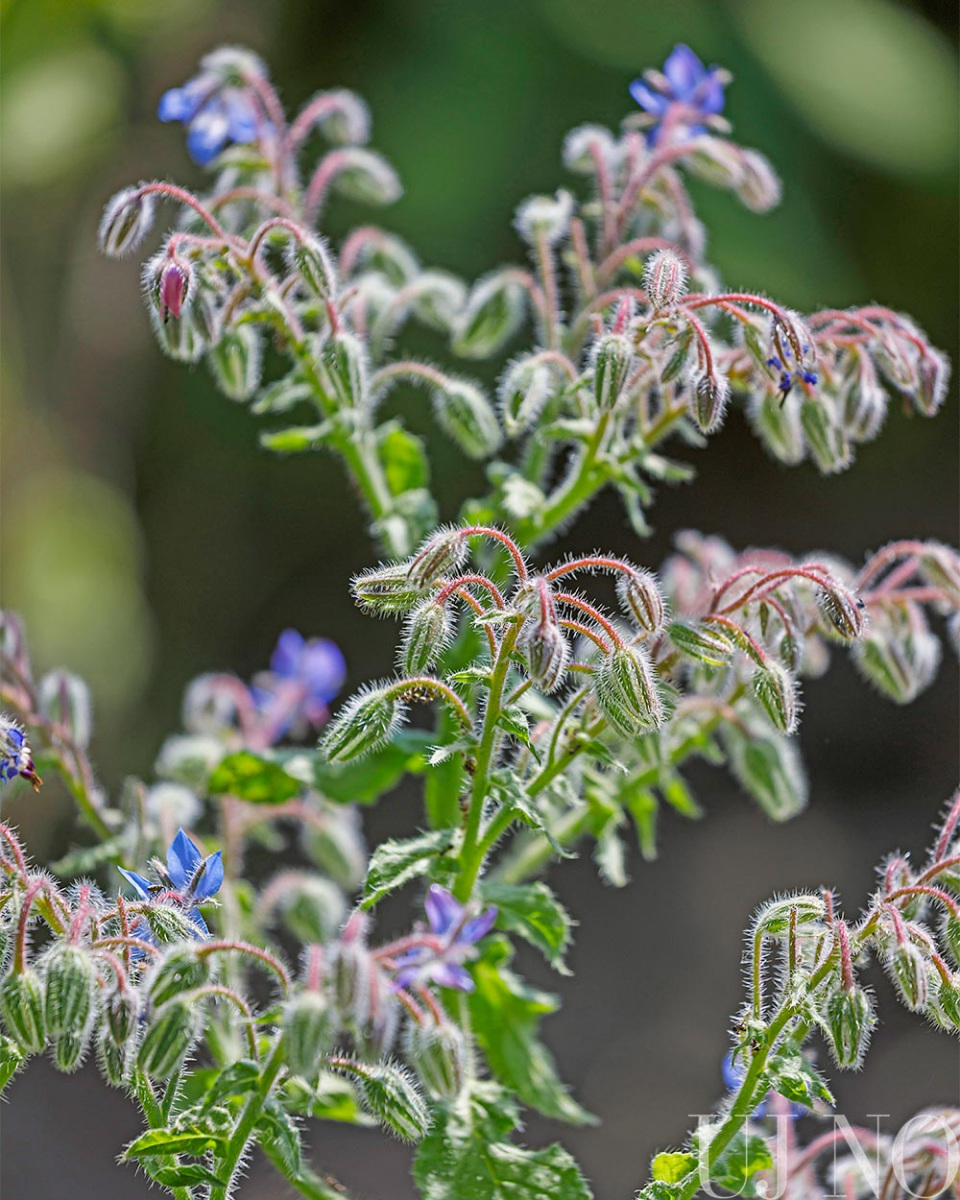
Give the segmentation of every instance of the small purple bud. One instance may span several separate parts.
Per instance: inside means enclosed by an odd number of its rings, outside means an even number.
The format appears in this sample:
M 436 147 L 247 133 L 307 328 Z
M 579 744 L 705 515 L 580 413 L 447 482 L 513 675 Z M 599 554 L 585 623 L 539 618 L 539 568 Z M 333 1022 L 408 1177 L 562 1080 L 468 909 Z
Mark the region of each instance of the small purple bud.
M 161 316 L 165 322 L 170 315 L 178 319 L 181 315 L 183 305 L 188 293 L 191 269 L 185 260 L 170 259 L 161 274 L 159 293 Z

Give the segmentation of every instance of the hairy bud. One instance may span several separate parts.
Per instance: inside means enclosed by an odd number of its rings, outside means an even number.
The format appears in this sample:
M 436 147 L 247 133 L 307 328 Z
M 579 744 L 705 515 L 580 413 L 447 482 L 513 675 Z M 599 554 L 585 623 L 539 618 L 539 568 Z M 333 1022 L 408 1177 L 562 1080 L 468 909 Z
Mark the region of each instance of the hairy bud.
M 458 575 L 468 553 L 467 540 L 457 528 L 439 529 L 423 543 L 407 566 L 407 579 L 410 586 L 420 591 L 424 591 L 444 576 Z
M 210 969 L 209 960 L 206 956 L 200 957 L 191 945 L 175 947 L 168 952 L 155 969 L 149 984 L 148 997 L 150 1003 L 153 1007 L 158 1008 L 174 997 L 182 993 L 204 985 L 210 979 Z
M 254 329 L 245 325 L 224 332 L 219 341 L 209 350 L 208 359 L 218 387 L 230 400 L 241 402 L 251 398 L 259 385 L 262 368 L 262 346 L 260 338 Z
M 356 146 L 352 146 L 333 151 L 337 156 L 337 169 L 333 179 L 333 186 L 338 193 L 348 199 L 359 203 L 383 206 L 394 203 L 403 195 L 403 186 L 394 168 L 378 153 Z
M 307 234 L 300 238 L 291 238 L 287 247 L 287 260 L 289 269 L 299 275 L 308 291 L 323 300 L 332 299 L 337 289 L 336 270 L 333 259 L 322 239 L 316 236 Z
M 896 946 L 888 958 L 887 964 L 890 975 L 906 1007 L 913 1011 L 924 1010 L 928 1001 L 928 980 L 926 959 L 918 947 L 909 941 Z
M 919 562 L 920 573 L 929 586 L 940 589 L 953 606 L 960 608 L 960 555 L 949 546 L 931 542 L 926 544 Z
M 852 461 L 851 451 L 844 431 L 837 422 L 832 406 L 824 395 L 816 394 L 804 399 L 800 409 L 800 423 L 811 453 L 821 473 L 832 474 L 845 470 Z
M 423 589 L 412 585 L 409 578 L 410 568 L 408 563 L 397 563 L 365 571 L 352 580 L 351 589 L 358 605 L 366 611 L 379 615 L 407 612 L 417 603 Z
M 863 634 L 864 622 L 862 606 L 850 591 L 835 581 L 829 588 L 818 589 L 816 596 L 817 607 L 828 628 L 843 641 L 854 641 Z
M 56 670 L 49 673 L 41 680 L 38 691 L 40 711 L 47 717 L 66 730 L 71 740 L 83 750 L 89 745 L 92 729 L 92 707 L 89 689 L 81 678 L 67 671 Z
M 691 399 L 691 412 L 700 430 L 705 434 L 713 433 L 722 425 L 730 393 L 729 383 L 724 376 L 704 372 L 696 378 L 693 385 Z
M 153 224 L 155 209 L 154 195 L 142 195 L 138 188 L 129 188 L 116 193 L 106 205 L 99 227 L 99 241 L 102 252 L 109 257 L 118 258 L 130 253 L 138 247 Z
M 159 287 L 159 302 L 161 319 L 166 321 L 170 316 L 180 319 L 185 302 L 190 294 L 190 282 L 193 271 L 187 259 L 169 258 L 161 273 Z
M 318 94 L 306 107 L 317 113 L 311 124 L 322 131 L 327 140 L 336 145 L 351 145 L 364 144 L 369 140 L 371 124 L 369 110 L 361 97 L 346 89 L 336 89 Z
M 405 1042 L 405 1056 L 430 1094 L 441 1100 L 455 1100 L 462 1089 L 465 1075 L 466 1047 L 462 1032 L 450 1022 L 434 1025 L 424 1025 L 411 1021 L 407 1028 Z
M 954 975 L 948 980 L 940 979 L 937 995 L 937 1003 L 946 1020 L 956 1029 L 960 1029 L 960 978 Z
M 0 1011 L 7 1031 L 26 1055 L 38 1053 L 44 1048 L 45 1036 L 43 990 L 40 978 L 34 970 L 28 968 L 24 972 L 10 972 L 0 985 Z
M 537 420 L 550 397 L 552 384 L 552 373 L 548 365 L 531 355 L 516 360 L 508 366 L 499 384 L 498 395 L 502 422 L 508 436 L 515 436 L 530 428 Z
M 595 694 L 598 706 L 617 731 L 627 738 L 657 727 L 662 723 L 664 712 L 653 669 L 646 652 L 639 646 L 617 646 L 602 658 L 596 674 Z
M 792 895 L 768 902 L 758 912 L 755 923 L 755 930 L 767 936 L 780 937 L 787 935 L 795 919 L 798 926 L 822 920 L 825 914 L 825 903 L 821 896 L 814 894 Z
M 799 404 L 794 396 L 788 396 L 785 400 L 765 390 L 752 395 L 747 406 L 747 415 L 753 429 L 769 453 L 778 460 L 788 465 L 795 465 L 803 460 L 806 450 L 799 412 Z
M 292 875 L 279 902 L 279 908 L 287 928 L 304 944 L 325 943 L 335 935 L 344 918 L 346 905 L 342 892 L 331 880 L 315 873 L 297 872 Z M 310 845 L 312 852 L 317 850 L 317 837 L 311 833 Z M 333 865 L 343 873 L 343 860 Z M 355 885 L 355 875 L 347 879 L 348 885 Z
M 185 999 L 174 999 L 156 1011 L 148 1025 L 138 1052 L 137 1062 L 140 1069 L 152 1078 L 167 1079 L 178 1070 L 199 1033 L 202 1020 L 198 1005 Z
M 674 251 L 663 249 L 652 255 L 647 261 L 644 268 L 644 289 L 655 313 L 674 311 L 686 289 L 687 272 L 684 262 Z
M 566 136 L 563 147 L 563 162 L 566 168 L 572 172 L 586 175 L 597 173 L 598 165 L 609 167 L 617 158 L 617 143 L 610 131 L 604 127 L 584 124 L 571 130 Z
M 634 620 L 638 627 L 648 633 L 656 633 L 662 628 L 665 618 L 665 604 L 655 576 L 651 572 L 641 569 L 636 569 L 629 575 L 620 574 L 617 581 L 617 593 L 624 612 Z
M 343 408 L 363 408 L 369 403 L 369 371 L 366 347 L 358 338 L 351 334 L 341 332 L 330 338 L 325 346 L 320 366 L 321 379 L 329 392 Z
M 737 188 L 743 179 L 742 151 L 733 143 L 714 136 L 703 135 L 692 139 L 691 144 L 694 148 L 691 153 L 685 156 L 684 163 L 692 173 L 715 186 L 723 188 Z
M 668 628 L 668 635 L 675 645 L 684 655 L 712 666 L 724 666 L 729 660 L 735 648 L 729 637 L 717 626 L 697 624 L 693 625 L 683 622 L 672 622 Z
M 941 648 L 938 639 L 927 629 L 915 629 L 901 636 L 895 630 L 872 628 L 856 643 L 853 654 L 854 664 L 865 678 L 896 703 L 908 704 L 933 681 L 939 663 Z
M 284 1008 L 282 1025 L 287 1062 L 294 1072 L 309 1079 L 317 1075 L 322 1057 L 332 1049 L 336 1035 L 336 1023 L 329 1004 L 322 992 L 315 990 L 304 990 L 292 998 Z
M 633 358 L 633 349 L 630 339 L 623 333 L 605 333 L 594 342 L 592 354 L 594 381 L 594 394 L 598 408 L 604 412 L 612 410 L 620 397 L 629 376 Z
M 825 1015 L 825 1027 L 832 1052 L 838 1066 L 844 1069 L 855 1069 L 859 1066 L 867 1047 L 875 1019 L 871 1002 L 867 993 L 861 987 L 855 987 L 851 990 L 842 989 L 833 993 L 828 1000 Z
M 44 977 L 44 1012 L 45 1026 L 49 1035 L 58 1038 L 62 1035 L 72 1035 L 79 1040 L 81 1049 L 93 1017 L 98 983 L 96 968 L 89 954 L 75 946 L 62 944 L 54 947 L 46 957 Z
M 472 288 L 463 312 L 458 321 L 452 347 L 457 356 L 477 359 L 492 356 L 516 333 L 526 314 L 526 292 L 513 271 L 496 272 L 481 280 Z
M 537 687 L 548 693 L 553 692 L 563 683 L 569 658 L 569 646 L 560 628 L 555 623 L 543 621 L 534 624 L 524 639 L 530 675 Z
M 129 1042 L 115 1040 L 106 1026 L 101 1026 L 98 1032 L 96 1047 L 97 1064 L 104 1078 L 109 1085 L 116 1087 L 122 1087 L 128 1078 L 131 1055 Z
M 428 598 L 409 613 L 406 621 L 399 659 L 399 666 L 402 673 L 409 675 L 418 675 L 430 669 L 438 659 L 449 642 L 452 632 L 452 624 L 446 606 Z
M 745 207 L 755 213 L 765 213 L 777 206 L 781 197 L 781 182 L 774 168 L 766 157 L 753 150 L 741 149 L 740 154 L 741 177 L 736 187 L 736 194 Z
M 859 376 L 855 378 L 845 392 L 843 398 L 842 422 L 845 433 L 855 442 L 862 443 L 870 441 L 879 433 L 886 415 L 889 402 L 888 393 L 877 382 L 870 359 L 864 359 Z
M 404 710 L 399 698 L 389 693 L 385 686 L 358 693 L 340 711 L 321 740 L 320 747 L 329 762 L 347 762 L 377 750 L 387 742 L 400 724 Z
M 469 457 L 476 459 L 488 458 L 499 448 L 503 439 L 502 434 L 493 406 L 480 389 L 467 381 L 448 378 L 443 385 L 434 389 L 432 393 L 433 406 L 438 423 Z
M 141 1003 L 138 994 L 129 988 L 115 990 L 106 1001 L 104 1012 L 104 1020 L 110 1036 L 116 1043 L 124 1043 L 135 1034 L 141 1010 Z
M 562 189 L 553 196 L 534 196 L 524 201 L 519 207 L 516 214 L 515 223 L 518 233 L 529 245 L 535 245 L 541 237 L 549 244 L 555 244 L 567 235 L 573 211 L 573 199 L 569 192 Z
M 927 349 L 918 366 L 918 385 L 914 393 L 915 406 L 923 415 L 932 416 L 938 411 L 946 397 L 949 385 L 951 371 L 949 359 L 942 352 L 932 349 Z
M 781 664 L 769 659 L 765 664 L 757 667 L 752 679 L 754 692 L 771 722 L 778 731 L 788 735 L 793 733 L 797 727 L 798 707 L 795 680 Z

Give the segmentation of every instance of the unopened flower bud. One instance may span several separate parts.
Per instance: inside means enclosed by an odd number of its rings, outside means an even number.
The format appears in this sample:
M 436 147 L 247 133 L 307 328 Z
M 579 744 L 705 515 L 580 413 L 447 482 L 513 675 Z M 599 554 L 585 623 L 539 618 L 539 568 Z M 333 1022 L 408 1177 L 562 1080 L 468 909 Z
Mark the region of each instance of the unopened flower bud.
M 908 704 L 933 681 L 938 666 L 941 650 L 939 640 L 927 629 L 916 629 L 903 638 L 891 631 L 872 627 L 854 646 L 853 660 L 855 665 L 864 677 L 897 704 Z
M 652 255 L 647 261 L 644 268 L 644 288 L 653 310 L 657 313 L 674 311 L 686 289 L 687 272 L 683 261 L 673 250 L 663 249 Z
M 570 220 L 573 213 L 573 199 L 569 192 L 562 189 L 553 196 L 533 196 L 523 202 L 517 210 L 515 221 L 516 227 L 521 237 L 530 245 L 535 245 L 541 237 L 549 244 L 555 244 L 565 237 L 569 229 Z
M 617 593 L 624 612 L 634 620 L 638 627 L 648 633 L 656 633 L 662 628 L 665 617 L 665 604 L 655 576 L 649 571 L 637 568 L 628 575 L 622 574 L 617 577 Z
M 336 291 L 336 267 L 323 239 L 306 233 L 302 238 L 291 238 L 288 244 L 287 255 L 289 269 L 298 273 L 306 288 L 314 295 L 324 300 L 332 298 Z
M 795 465 L 804 459 L 806 448 L 798 409 L 799 405 L 794 396 L 788 396 L 785 401 L 765 389 L 750 396 L 747 407 L 747 415 L 753 429 L 771 455 L 778 460 L 788 465 Z
M 112 1039 L 118 1043 L 126 1042 L 135 1033 L 141 1011 L 141 1002 L 138 993 L 127 987 L 113 991 L 105 1003 L 105 1023 Z
M 107 256 L 117 258 L 123 256 L 137 248 L 153 224 L 155 204 L 153 195 L 144 195 L 136 188 L 129 188 L 116 193 L 106 205 L 99 227 L 99 240 L 101 249 Z
M 764 905 L 757 915 L 755 922 L 756 931 L 770 937 L 781 937 L 787 935 L 795 922 L 799 926 L 819 921 L 825 916 L 825 904 L 822 896 L 814 894 L 792 895 L 773 900 Z
M 855 987 L 851 990 L 841 989 L 832 994 L 828 1001 L 825 1016 L 825 1025 L 831 1049 L 838 1066 L 844 1069 L 855 1069 L 860 1063 L 866 1050 L 874 1022 L 874 1016 L 869 996 L 861 987 Z
M 563 683 L 569 658 L 569 647 L 561 629 L 553 622 L 540 621 L 533 625 L 524 640 L 530 674 L 534 682 L 541 691 L 549 693 L 554 691 Z
M 140 1069 L 152 1078 L 167 1079 L 178 1070 L 201 1029 L 202 1018 L 198 1005 L 185 999 L 175 999 L 156 1010 L 147 1028 L 138 1052 L 137 1062 Z
M 462 1089 L 465 1075 L 466 1049 L 464 1038 L 461 1030 L 447 1020 L 441 1024 L 423 1025 L 412 1020 L 407 1027 L 405 1042 L 405 1056 L 430 1094 L 441 1100 L 455 1100 Z
M 646 653 L 641 647 L 621 645 L 604 655 L 596 673 L 596 699 L 600 709 L 617 731 L 626 737 L 631 737 L 657 727 L 662 723 L 664 713 L 652 666 Z
M 244 325 L 224 332 L 216 345 L 212 346 L 208 354 L 208 361 L 212 369 L 217 386 L 229 399 L 240 402 L 249 399 L 256 390 L 260 382 L 262 365 L 262 348 L 259 336 L 251 327 Z
M 304 944 L 323 944 L 333 938 L 343 922 L 346 906 L 342 892 L 332 881 L 314 873 L 296 872 L 279 901 L 279 910 L 288 929 Z M 316 839 L 310 838 L 311 849 L 316 849 Z
M 860 378 L 854 380 L 843 396 L 843 426 L 846 433 L 854 442 L 863 443 L 871 440 L 879 433 L 886 415 L 889 399 L 888 393 L 879 384 L 873 374 L 871 363 L 869 374 L 862 372 Z
M 594 380 L 594 394 L 598 408 L 603 412 L 611 411 L 620 397 L 629 376 L 633 360 L 633 347 L 628 336 L 618 333 L 605 333 L 595 341 L 592 353 Z
M 408 675 L 419 675 L 428 670 L 435 664 L 450 640 L 452 625 L 446 605 L 431 599 L 426 599 L 410 612 L 406 620 L 403 640 L 400 651 L 399 666 L 402 673 Z
M 355 912 L 347 922 L 340 938 L 333 948 L 332 959 L 333 993 L 338 1012 L 344 1019 L 348 1019 L 357 1025 L 362 1025 L 367 1019 L 370 1009 L 371 980 L 372 968 L 370 953 L 365 943 L 368 921 L 364 913 Z
M 718 626 L 710 625 L 693 625 L 683 622 L 672 622 L 668 628 L 669 637 L 680 651 L 687 656 L 712 666 L 725 666 L 734 652 L 734 644 Z
M 38 693 L 40 712 L 66 730 L 73 742 L 83 750 L 89 745 L 92 729 L 92 707 L 89 689 L 81 678 L 67 671 L 56 670 L 47 674 L 40 682 Z
M 378 615 L 408 612 L 418 601 L 423 587 L 411 585 L 409 564 L 397 563 L 365 571 L 352 580 L 351 589 L 358 604 L 364 610 Z
M 531 355 L 516 360 L 508 366 L 501 380 L 498 391 L 501 418 L 508 436 L 515 436 L 532 426 L 540 415 L 550 396 L 552 383 L 552 374 L 548 365 Z
M 366 143 L 370 136 L 370 115 L 365 102 L 353 92 L 345 89 L 336 89 L 319 94 L 306 107 L 317 108 L 318 114 L 313 123 L 315 127 L 321 129 L 327 140 L 336 145 L 353 145 Z
M 404 709 L 399 697 L 390 693 L 385 686 L 357 693 L 338 713 L 319 744 L 329 762 L 347 762 L 373 752 L 388 742 L 402 720 Z
M 691 412 L 700 430 L 705 434 L 714 433 L 723 422 L 730 393 L 729 383 L 724 376 L 704 372 L 696 378 L 692 387 L 691 404 Z
M 740 149 L 740 157 L 741 176 L 736 188 L 737 195 L 746 208 L 757 213 L 764 213 L 775 207 L 779 202 L 781 197 L 781 182 L 769 160 L 761 154 L 752 150 Z
M 960 1029 L 960 978 L 954 974 L 949 980 L 940 979 L 937 995 L 937 1001 L 940 1009 L 945 1017 L 955 1029 Z
M 491 356 L 516 333 L 525 316 L 527 301 L 526 293 L 515 272 L 503 271 L 486 277 L 474 285 L 458 322 L 452 348 L 457 356 L 478 359 Z
M 54 947 L 46 957 L 44 977 L 45 989 L 44 1016 L 47 1033 L 55 1037 L 65 1034 L 85 1035 L 93 1014 L 98 982 L 96 968 L 89 954 L 74 945 L 61 944 Z
M 165 945 L 190 939 L 197 936 L 197 929 L 184 909 L 172 903 L 152 903 L 145 907 L 142 915 L 157 943 Z
M 406 567 L 407 579 L 410 586 L 423 592 L 441 578 L 459 574 L 468 554 L 467 539 L 458 528 L 445 528 L 437 531 L 424 542 Z
M 845 433 L 836 420 L 834 412 L 826 397 L 821 394 L 814 394 L 803 401 L 800 410 L 800 423 L 808 445 L 819 470 L 825 474 L 837 473 L 847 468 L 853 459 Z
M 563 161 L 566 169 L 579 174 L 595 174 L 598 169 L 611 164 L 617 156 L 617 143 L 609 130 L 601 126 L 589 125 L 582 125 L 570 131 L 565 138 L 563 149 Z
M 369 371 L 367 351 L 361 340 L 349 333 L 339 332 L 328 340 L 324 346 L 320 367 L 320 371 L 325 387 L 341 407 L 349 409 L 365 408 L 369 401 Z
M 438 423 L 469 457 L 477 459 L 486 458 L 495 453 L 502 443 L 503 437 L 494 408 L 481 390 L 473 384 L 463 380 L 447 378 L 443 385 L 435 388 L 432 393 L 433 406 Z
M 317 1075 L 322 1057 L 332 1049 L 336 1034 L 336 1024 L 328 1001 L 319 990 L 304 990 L 289 1000 L 284 1009 L 282 1024 L 286 1057 L 292 1071 L 309 1079 Z
M 918 385 L 914 394 L 914 401 L 917 408 L 923 415 L 930 416 L 935 415 L 946 397 L 949 385 L 951 370 L 949 359 L 942 353 L 934 349 L 928 349 L 921 358 L 918 368 Z
M 131 1056 L 129 1042 L 115 1040 L 106 1026 L 101 1026 L 97 1036 L 96 1052 L 97 1064 L 106 1082 L 112 1086 L 119 1087 L 124 1085 L 128 1076 Z
M 920 557 L 919 566 L 920 573 L 929 586 L 940 589 L 954 607 L 960 608 L 960 555 L 949 546 L 931 542 L 925 544 L 924 551 Z
M 744 174 L 741 149 L 730 142 L 714 136 L 702 135 L 691 140 L 692 151 L 684 157 L 684 163 L 692 173 L 715 186 L 723 188 L 735 188 L 739 186 Z
M 187 260 L 169 258 L 161 273 L 159 288 L 160 317 L 164 322 L 170 317 L 181 318 L 183 307 L 189 293 L 190 278 L 192 274 L 192 268 Z
M 201 60 L 202 73 L 212 76 L 223 86 L 239 88 L 247 86 L 249 79 L 258 77 L 264 80 L 268 78 L 268 71 L 262 59 L 252 51 L 240 46 L 221 46 L 205 55 Z
M 148 789 L 144 799 L 144 806 L 148 815 L 160 823 L 161 828 L 193 827 L 202 813 L 202 805 L 195 792 L 190 788 L 178 783 L 161 782 Z M 200 787 L 205 786 L 213 769 L 213 766 L 197 772 L 197 781 Z M 184 742 L 201 739 L 180 738 L 179 741 Z M 224 754 L 224 748 L 220 748 L 220 759 Z M 199 765 L 193 760 L 194 767 Z
M 888 959 L 888 969 L 902 1000 L 906 1007 L 913 1011 L 925 1009 L 928 999 L 928 980 L 926 959 L 918 947 L 910 942 L 904 942 L 895 947 Z
M 337 155 L 339 165 L 333 180 L 333 187 L 345 198 L 364 204 L 388 205 L 396 202 L 403 195 L 403 186 L 394 168 L 378 153 L 356 146 L 352 146 L 333 151 Z
M 148 992 L 149 1003 L 155 1008 L 159 1008 L 174 997 L 182 993 L 204 985 L 210 979 L 210 968 L 208 956 L 199 956 L 191 945 L 173 947 L 158 964 L 150 980 Z
M 764 665 L 757 667 L 752 680 L 755 694 L 774 727 L 780 732 L 788 735 L 794 732 L 797 724 L 798 706 L 795 681 L 788 671 L 778 662 L 768 659 Z
M 22 972 L 11 971 L 0 985 L 0 1011 L 7 1031 L 26 1055 L 39 1053 L 45 1045 L 45 1032 L 43 1008 L 43 990 L 40 978 L 34 970 L 29 968 Z
M 863 607 L 852 593 L 842 585 L 834 581 L 829 588 L 821 588 L 817 591 L 816 600 L 819 611 L 831 631 L 844 641 L 854 641 L 862 635 L 864 627 Z

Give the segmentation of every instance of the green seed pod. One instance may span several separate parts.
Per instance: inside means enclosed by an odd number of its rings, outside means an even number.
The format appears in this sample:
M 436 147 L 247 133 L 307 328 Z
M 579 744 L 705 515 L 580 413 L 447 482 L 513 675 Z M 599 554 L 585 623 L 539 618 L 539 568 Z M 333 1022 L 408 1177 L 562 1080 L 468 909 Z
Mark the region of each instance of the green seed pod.
M 620 575 L 617 582 L 617 593 L 624 612 L 634 620 L 640 629 L 648 633 L 657 633 L 663 625 L 665 614 L 665 604 L 655 576 L 651 572 L 641 569 L 637 569 L 629 575 Z
M 667 631 L 675 646 L 686 656 L 713 666 L 725 666 L 734 652 L 734 644 L 721 629 L 715 626 L 699 625 L 694 626 L 683 622 L 672 622 Z
M 40 978 L 34 970 L 29 968 L 22 972 L 10 972 L 0 986 L 0 1012 L 7 1030 L 25 1054 L 39 1053 L 45 1045 L 45 1030 L 43 1012 L 43 990 Z
M 450 528 L 437 531 L 425 541 L 407 565 L 407 579 L 409 586 L 421 592 L 427 589 L 442 577 L 458 575 L 468 553 L 467 539 L 458 528 Z
M 309 1079 L 316 1076 L 320 1067 L 322 1057 L 332 1049 L 336 1035 L 336 1022 L 329 1003 L 320 991 L 306 990 L 293 997 L 285 1007 L 283 1017 L 283 1030 L 286 1058 L 291 1070 Z
M 425 1026 L 411 1020 L 407 1028 L 405 1040 L 405 1056 L 430 1094 L 441 1100 L 454 1100 L 461 1092 L 465 1075 L 466 1049 L 464 1037 L 459 1028 L 447 1022 L 441 1025 Z
M 621 396 L 633 363 L 633 347 L 629 338 L 625 334 L 605 333 L 595 342 L 592 356 L 594 376 L 594 394 L 597 405 L 601 412 L 611 411 Z
M 198 1034 L 201 1021 L 201 1016 L 196 1003 L 191 1003 L 183 999 L 173 999 L 155 1012 L 147 1028 L 138 1053 L 138 1065 L 149 1077 L 162 1079 L 168 1078 L 179 1068 Z
M 56 1038 L 62 1035 L 80 1035 L 86 1030 L 93 1015 L 98 983 L 96 967 L 90 956 L 76 946 L 58 944 L 46 957 L 44 977 L 45 983 L 45 1024 L 48 1033 Z
M 404 707 L 399 697 L 390 694 L 385 686 L 356 694 L 343 708 L 329 727 L 320 744 L 328 762 L 347 762 L 372 752 L 385 744 L 400 724 L 404 714 Z
M 788 735 L 793 733 L 797 727 L 798 707 L 795 680 L 781 664 L 773 660 L 768 660 L 763 666 L 759 666 L 754 673 L 752 682 L 755 694 L 774 727 L 780 732 Z
M 847 1069 L 855 1069 L 860 1063 L 866 1050 L 875 1019 L 870 998 L 862 988 L 856 987 L 851 990 L 840 990 L 831 995 L 827 1003 L 825 1021 L 831 1049 L 838 1066 Z
M 149 984 L 148 997 L 150 1005 L 154 1008 L 158 1008 L 174 997 L 182 993 L 204 985 L 209 980 L 211 972 L 208 956 L 200 957 L 191 945 L 175 947 L 168 952 L 155 969 Z
M 236 328 L 224 331 L 218 343 L 211 347 L 207 357 L 218 388 L 231 400 L 241 402 L 250 398 L 259 387 L 262 365 L 262 348 L 260 338 L 254 329 L 246 324 Z
M 913 1011 L 924 1010 L 928 1001 L 928 988 L 927 961 L 918 947 L 912 943 L 904 943 L 896 946 L 889 958 L 887 964 L 889 972 L 906 1007 Z
M 419 675 L 430 669 L 436 662 L 450 641 L 452 625 L 446 606 L 429 599 L 420 603 L 407 617 L 399 658 L 399 669 L 405 675 Z
M 652 666 L 646 653 L 641 647 L 621 645 L 603 657 L 595 677 L 595 694 L 598 706 L 614 727 L 626 737 L 631 737 L 657 727 L 662 723 L 664 713 Z
M 481 459 L 489 457 L 497 451 L 502 443 L 503 437 L 494 408 L 482 391 L 473 384 L 463 380 L 447 378 L 444 383 L 433 390 L 432 399 L 435 415 L 440 426 L 460 447 L 470 458 Z

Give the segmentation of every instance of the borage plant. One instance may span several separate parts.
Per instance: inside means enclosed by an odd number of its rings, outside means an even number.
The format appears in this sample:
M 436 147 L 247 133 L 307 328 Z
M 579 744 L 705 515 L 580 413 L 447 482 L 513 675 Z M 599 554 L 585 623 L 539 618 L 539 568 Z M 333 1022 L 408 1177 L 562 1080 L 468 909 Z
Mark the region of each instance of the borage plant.
M 398 237 L 365 225 L 334 250 L 316 230 L 332 194 L 386 204 L 401 191 L 395 171 L 366 145 L 370 122 L 361 100 L 344 90 L 318 94 L 289 122 L 259 59 L 236 48 L 210 54 L 197 77 L 162 97 L 160 117 L 186 123 L 191 155 L 214 174 L 204 194 L 159 181 L 125 189 L 107 204 L 100 235 L 105 252 L 119 256 L 141 245 L 162 199 L 179 205 L 182 219 L 144 269 L 144 296 L 163 350 L 185 363 L 206 359 L 221 390 L 259 415 L 298 414 L 260 439 L 279 454 L 332 449 L 358 489 L 387 560 L 352 581 L 361 608 L 402 622 L 396 674 L 359 690 L 330 715 L 347 673 L 337 646 L 285 630 L 268 668 L 248 684 L 233 675 L 203 675 L 186 690 L 182 730 L 162 745 L 152 786 L 131 779 L 115 803 L 99 786 L 89 760 L 90 700 L 83 682 L 63 670 L 36 676 L 20 621 L 4 617 L 0 772 L 5 780 L 60 777 L 92 837 L 47 871 L 33 865 L 13 829 L 0 825 L 0 934 L 7 949 L 0 998 L 3 1082 L 45 1048 L 59 1069 L 73 1071 L 93 1047 L 103 1077 L 138 1103 L 147 1127 L 123 1155 L 179 1200 L 233 1195 L 255 1144 L 301 1195 L 342 1198 L 344 1186 L 309 1167 L 300 1147 L 304 1116 L 374 1125 L 418 1145 L 412 1173 L 428 1200 L 583 1200 L 591 1191 L 561 1146 L 529 1151 L 512 1140 L 524 1106 L 572 1123 L 593 1120 L 565 1089 L 537 1033 L 556 1000 L 527 986 L 511 967 L 514 938 L 528 940 L 563 974 L 572 921 L 538 874 L 587 840 L 607 881 L 626 884 L 624 834 L 632 822 L 645 858 L 655 855 L 658 807 L 701 813 L 683 770 L 694 757 L 727 767 L 770 817 L 784 821 L 807 803 L 807 781 L 796 748 L 800 678 L 826 670 L 832 648 L 848 648 L 861 675 L 897 703 L 907 703 L 932 682 L 942 652 L 929 618 L 945 619 L 955 643 L 960 619 L 960 556 L 936 541 L 895 541 L 857 568 L 827 553 L 738 552 L 721 539 L 685 531 L 659 574 L 619 554 L 594 552 L 543 564 L 538 551 L 606 486 L 617 489 L 638 535 L 656 482 L 689 479 L 691 468 L 662 454 L 667 440 L 701 448 L 738 399 L 762 442 L 780 460 L 837 472 L 882 425 L 892 387 L 928 416 L 944 401 L 949 365 L 908 318 L 879 305 L 801 315 L 759 294 L 725 289 L 703 258 L 705 239 L 685 186 L 687 173 L 707 178 L 759 212 L 777 202 L 778 180 L 765 158 L 730 141 L 722 112 L 728 76 L 681 46 L 630 89 L 640 107 L 617 133 L 587 125 L 568 135 L 564 162 L 592 184 L 585 202 L 566 191 L 525 201 L 515 222 L 532 264 L 499 269 L 469 288 L 447 272 L 424 268 Z M 960 1028 L 960 802 L 953 803 L 926 867 L 891 858 L 865 915 L 847 923 L 827 890 L 779 898 L 758 911 L 749 935 L 749 1002 L 735 1018 L 725 1070 L 729 1095 L 682 1149 L 655 1157 L 647 1200 L 688 1200 L 702 1188 L 812 1198 L 839 1180 L 848 1195 L 937 1195 L 956 1183 L 959 1112 L 931 1109 L 895 1145 L 861 1130 L 844 1135 L 852 1155 L 832 1181 L 817 1171 L 837 1132 L 799 1144 L 794 1119 L 828 1115 L 833 1098 L 808 1043 L 821 1034 L 839 1068 L 860 1066 L 876 1014 L 856 975 L 870 952 L 887 967 L 905 1004 L 948 1031 Z M 430 492 L 425 444 L 380 410 L 393 388 L 408 383 L 427 388 L 440 429 L 487 468 L 489 492 L 450 514 Z M 504 365 L 494 403 L 474 381 L 397 351 L 409 318 L 449 335 L 452 355 L 472 360 L 498 353 L 532 320 L 535 341 Z M 423 783 L 424 828 L 366 850 L 357 806 L 379 800 L 409 775 Z M 376 936 L 373 913 L 382 898 L 408 884 L 422 892 L 424 918 L 392 941 Z M 284 867 L 264 881 L 245 876 L 245 851 L 254 844 L 284 855 Z M 599 574 L 615 583 L 615 612 L 591 592 Z M 303 162 L 317 134 L 329 144 L 311 170 Z M 433 722 L 407 723 L 414 702 L 434 712 Z M 863 1151 L 874 1151 L 882 1179 L 863 1170 Z

